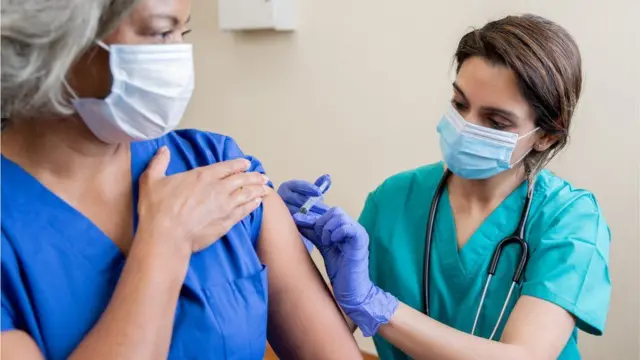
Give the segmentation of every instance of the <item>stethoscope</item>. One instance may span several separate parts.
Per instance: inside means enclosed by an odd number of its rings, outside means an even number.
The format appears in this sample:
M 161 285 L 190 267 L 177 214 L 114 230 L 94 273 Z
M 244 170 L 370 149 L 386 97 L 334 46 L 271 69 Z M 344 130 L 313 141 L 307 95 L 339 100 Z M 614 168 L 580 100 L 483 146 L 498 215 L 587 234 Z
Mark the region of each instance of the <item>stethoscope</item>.
M 520 248 L 520 257 L 518 265 L 514 272 L 512 279 L 512 283 L 498 319 L 495 325 L 489 340 L 493 339 L 501 322 L 514 290 L 515 286 L 522 282 L 524 271 L 528 262 L 528 245 L 524 238 L 525 227 L 531 204 L 532 190 L 528 190 L 525 202 L 518 226 L 514 234 L 500 241 L 494 251 L 487 273 L 487 277 L 480 302 L 476 312 L 471 335 L 474 335 L 482 308 L 492 279 L 495 274 L 503 249 L 511 244 L 517 244 Z M 451 174 L 450 170 L 446 169 L 437 187 L 430 209 L 426 230 L 426 236 L 424 260 L 424 289 L 423 296 L 424 312 L 428 317 L 430 313 L 429 304 L 429 288 L 430 256 L 435 217 L 439 201 L 446 187 L 447 181 Z

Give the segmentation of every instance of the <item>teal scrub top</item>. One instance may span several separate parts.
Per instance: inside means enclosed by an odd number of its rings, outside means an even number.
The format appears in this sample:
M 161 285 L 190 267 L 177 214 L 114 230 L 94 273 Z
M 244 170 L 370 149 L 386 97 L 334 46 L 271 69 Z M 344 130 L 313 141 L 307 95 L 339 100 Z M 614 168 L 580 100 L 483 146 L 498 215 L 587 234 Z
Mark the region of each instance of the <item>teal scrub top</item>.
M 520 295 L 527 295 L 545 300 L 563 308 L 576 318 L 576 327 L 560 356 L 560 360 L 581 359 L 577 344 L 577 329 L 596 335 L 602 335 L 609 306 L 611 285 L 608 265 L 610 241 L 610 232 L 595 198 L 590 192 L 574 188 L 570 184 L 545 170 L 538 175 L 535 184 L 530 213 L 525 232 L 525 240 L 529 243 L 530 255 L 523 282 L 515 290 L 502 322 L 494 338 L 499 340 L 509 315 Z M 437 185 L 444 171 L 442 162 L 395 175 L 388 179 L 369 195 L 360 219 L 370 236 L 370 274 L 373 282 L 411 307 L 423 312 L 423 267 L 427 218 Z M 432 244 L 430 279 L 430 304 L 431 318 L 464 332 L 470 333 L 485 282 L 489 262 L 497 243 L 515 232 L 526 196 L 527 184 L 522 184 L 501 203 L 476 231 L 462 248 L 458 250 L 454 220 L 447 190 L 442 195 L 435 220 Z M 475 334 L 488 339 L 498 318 L 512 281 L 512 276 L 519 257 L 518 246 L 510 246 L 504 251 L 484 303 Z M 380 358 L 384 360 L 410 358 L 378 335 L 373 338 Z

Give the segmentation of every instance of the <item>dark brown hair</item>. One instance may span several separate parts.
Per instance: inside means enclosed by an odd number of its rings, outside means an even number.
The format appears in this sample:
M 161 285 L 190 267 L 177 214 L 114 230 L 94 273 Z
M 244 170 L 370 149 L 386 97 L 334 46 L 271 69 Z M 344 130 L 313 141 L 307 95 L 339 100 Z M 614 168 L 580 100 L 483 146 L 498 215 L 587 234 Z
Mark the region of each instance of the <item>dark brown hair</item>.
M 533 149 L 524 161 L 528 176 L 536 175 L 567 143 L 571 120 L 581 92 L 582 82 L 581 57 L 577 45 L 571 35 L 562 27 L 544 18 L 530 14 L 519 16 L 510 16 L 489 23 L 480 29 L 474 30 L 464 35 L 459 43 L 455 56 L 458 71 L 466 60 L 472 57 L 481 57 L 494 64 L 505 66 L 515 73 L 520 91 L 535 113 L 535 125 L 547 134 L 554 136 L 557 140 L 549 149 L 540 152 Z

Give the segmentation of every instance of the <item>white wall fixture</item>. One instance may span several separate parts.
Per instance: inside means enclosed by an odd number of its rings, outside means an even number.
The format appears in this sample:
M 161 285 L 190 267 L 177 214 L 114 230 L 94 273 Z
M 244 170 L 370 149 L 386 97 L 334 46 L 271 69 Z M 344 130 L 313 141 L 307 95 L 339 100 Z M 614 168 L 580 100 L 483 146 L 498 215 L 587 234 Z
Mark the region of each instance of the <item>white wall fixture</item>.
M 286 31 L 293 31 L 296 26 L 294 6 L 294 0 L 218 0 L 219 25 L 221 30 L 230 31 L 265 30 Z

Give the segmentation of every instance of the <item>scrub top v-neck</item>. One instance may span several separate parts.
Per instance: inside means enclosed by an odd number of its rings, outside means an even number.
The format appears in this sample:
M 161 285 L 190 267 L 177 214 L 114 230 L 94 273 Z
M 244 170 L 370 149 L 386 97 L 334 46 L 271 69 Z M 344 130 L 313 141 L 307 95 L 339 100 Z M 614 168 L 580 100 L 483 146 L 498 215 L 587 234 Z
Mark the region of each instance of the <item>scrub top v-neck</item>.
M 593 195 L 587 191 L 576 189 L 548 171 L 543 171 L 536 179 L 531 210 L 525 233 L 531 253 L 523 284 L 516 289 L 495 338 L 499 340 L 507 320 L 520 294 L 536 297 L 558 305 L 574 315 L 577 321 L 577 326 L 559 358 L 565 360 L 581 358 L 577 347 L 577 328 L 593 334 L 602 334 L 608 309 L 611 285 L 608 268 L 610 233 Z M 392 176 L 369 195 L 360 219 L 370 236 L 370 274 L 374 283 L 417 310 L 422 311 L 424 244 L 428 214 L 437 185 L 444 171 L 444 164 L 438 163 Z M 431 318 L 464 332 L 470 333 L 486 279 L 486 273 L 491 256 L 498 242 L 515 233 L 526 195 L 526 184 L 522 184 L 503 201 L 483 222 L 462 248 L 458 248 L 455 223 L 447 190 L 442 194 L 435 218 L 431 260 L 430 289 Z M 488 339 L 498 318 L 509 289 L 519 253 L 515 247 L 508 247 L 504 252 L 488 293 L 479 320 L 475 334 Z M 374 339 L 380 359 L 410 359 L 407 355 L 377 335 Z
M 35 341 L 47 359 L 65 359 L 94 325 L 108 304 L 126 259 L 117 246 L 88 219 L 45 187 L 18 165 L 2 156 L 2 216 L 1 220 L 2 236 L 1 260 L 2 268 L 2 331 L 18 329 L 27 332 Z M 169 359 L 262 359 L 266 347 L 267 291 L 266 268 L 259 262 L 255 249 L 262 221 L 261 207 L 230 230 L 225 236 L 206 249 L 192 256 L 177 306 Z M 244 156 L 237 144 L 230 137 L 191 130 L 175 131 L 157 140 L 131 144 L 131 167 L 134 192 L 134 206 L 137 206 L 137 181 L 157 150 L 165 144 L 171 151 L 172 157 L 167 173 L 171 175 L 199 167 Z M 246 156 L 252 163 L 250 171 L 264 172 L 259 160 Z

